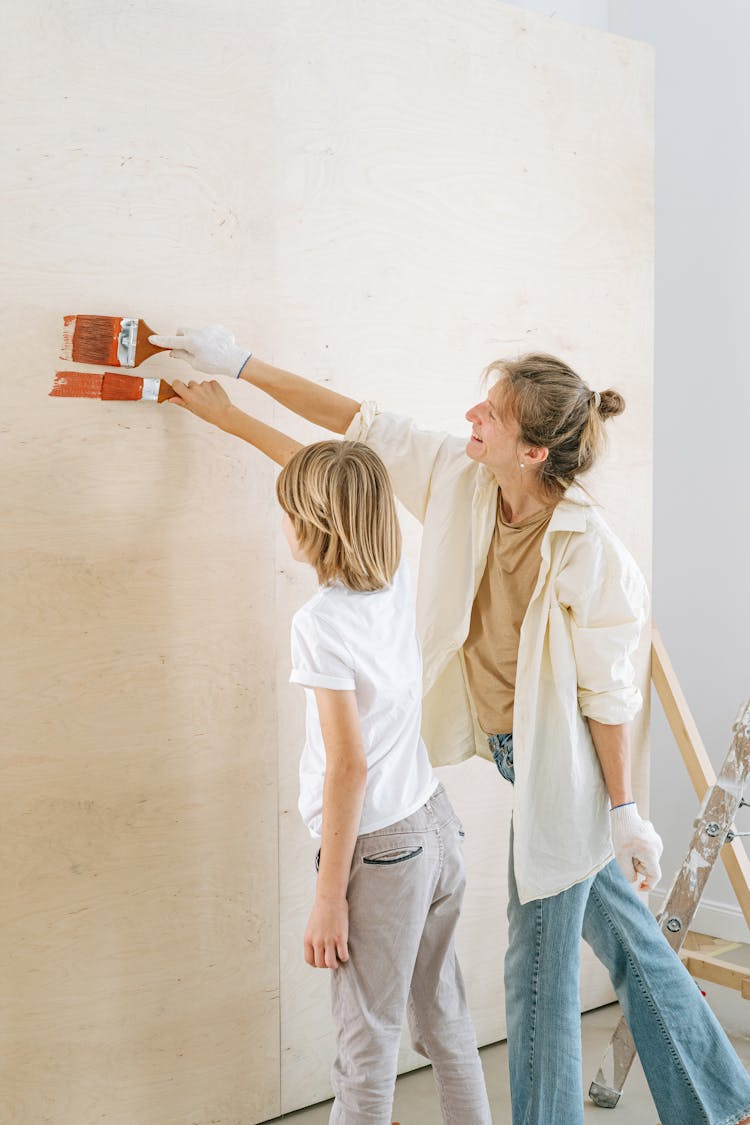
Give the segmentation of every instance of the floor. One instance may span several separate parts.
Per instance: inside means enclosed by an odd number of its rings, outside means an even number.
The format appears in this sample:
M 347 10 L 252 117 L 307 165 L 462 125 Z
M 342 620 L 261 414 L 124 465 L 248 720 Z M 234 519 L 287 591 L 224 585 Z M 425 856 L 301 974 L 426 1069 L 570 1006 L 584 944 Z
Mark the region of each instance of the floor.
M 599 1108 L 587 1099 L 584 1114 L 587 1125 L 656 1125 L 658 1117 L 637 1059 L 629 1076 L 616 1112 Z M 426 1068 L 401 1076 L 397 1082 L 392 1119 L 402 1125 L 439 1125 L 440 1117 L 430 1069 Z M 708 1000 L 729 1036 L 739 1056 L 750 1072 L 750 1001 L 743 1000 L 738 993 L 718 985 L 702 984 Z M 619 1005 L 614 1004 L 585 1014 L 582 1018 L 582 1029 L 585 1090 L 595 1074 L 611 1033 L 620 1017 Z M 481 1053 L 495 1125 L 511 1125 L 506 1046 L 502 1043 L 482 1048 Z M 274 1120 L 290 1125 L 327 1125 L 330 1109 L 330 1101 Z M 734 946 L 712 952 L 735 963 L 750 966 L 750 945 Z

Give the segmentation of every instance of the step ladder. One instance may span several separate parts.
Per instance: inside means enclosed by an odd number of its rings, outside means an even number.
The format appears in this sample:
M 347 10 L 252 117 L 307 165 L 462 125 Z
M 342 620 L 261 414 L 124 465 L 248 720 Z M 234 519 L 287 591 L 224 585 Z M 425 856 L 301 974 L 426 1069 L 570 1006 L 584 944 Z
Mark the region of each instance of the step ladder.
M 750 862 L 738 837 L 750 836 L 750 832 L 737 833 L 732 823 L 739 808 L 750 806 L 743 798 L 744 788 L 750 778 L 750 699 L 743 705 L 734 724 L 732 742 L 717 779 L 658 633 L 654 631 L 652 642 L 652 678 L 671 728 L 679 745 L 698 796 L 702 801 L 686 856 L 673 882 L 657 920 L 668 942 L 677 953 L 681 948 L 698 907 L 708 878 L 721 855 L 744 915 L 750 927 Z M 616 1027 L 589 1092 L 590 1099 L 601 1108 L 614 1108 L 620 1099 L 624 1084 L 636 1054 L 634 1042 L 623 1016 Z M 742 995 L 750 999 L 750 974 L 711 958 L 688 956 L 685 964 L 694 975 L 738 988 Z

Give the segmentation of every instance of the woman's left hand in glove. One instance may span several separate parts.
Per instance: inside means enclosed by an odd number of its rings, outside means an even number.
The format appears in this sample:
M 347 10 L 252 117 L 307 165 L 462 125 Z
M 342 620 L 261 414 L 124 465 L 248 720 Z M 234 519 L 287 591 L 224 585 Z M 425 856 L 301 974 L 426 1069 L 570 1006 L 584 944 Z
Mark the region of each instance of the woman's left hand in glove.
M 614 853 L 619 865 L 628 882 L 635 884 L 637 890 L 653 890 L 661 878 L 661 869 L 659 863 L 663 850 L 663 843 L 650 821 L 644 819 L 639 815 L 635 801 L 611 809 L 611 827 Z

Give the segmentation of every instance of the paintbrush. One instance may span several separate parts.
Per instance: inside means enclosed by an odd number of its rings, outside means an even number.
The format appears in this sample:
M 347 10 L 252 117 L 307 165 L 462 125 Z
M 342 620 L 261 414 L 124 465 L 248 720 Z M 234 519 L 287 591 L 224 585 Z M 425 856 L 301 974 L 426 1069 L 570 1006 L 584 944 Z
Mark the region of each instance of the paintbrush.
M 64 317 L 63 342 L 60 358 L 69 361 L 92 364 L 134 367 L 158 352 L 168 350 L 149 343 L 148 338 L 154 332 L 144 321 L 133 318 L 108 317 L 93 315 L 73 315 Z
M 56 373 L 50 396 L 99 399 L 111 401 L 147 401 L 162 402 L 176 395 L 173 389 L 164 379 L 146 378 L 114 372 L 98 372 L 61 371 Z

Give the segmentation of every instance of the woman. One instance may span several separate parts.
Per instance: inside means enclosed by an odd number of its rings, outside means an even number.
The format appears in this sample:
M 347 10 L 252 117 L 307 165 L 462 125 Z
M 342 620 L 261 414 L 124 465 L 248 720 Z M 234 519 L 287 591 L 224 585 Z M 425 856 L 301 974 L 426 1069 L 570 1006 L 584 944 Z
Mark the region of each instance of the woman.
M 476 752 L 494 759 L 502 775 L 515 786 L 509 871 L 509 946 L 506 962 L 506 1005 L 514 1125 L 580 1125 L 583 1121 L 578 981 L 581 934 L 608 969 L 635 1041 L 663 1125 L 746 1125 L 750 1120 L 750 1079 L 700 993 L 629 884 L 646 889 L 658 882 L 661 841 L 632 801 L 628 730 L 641 704 L 630 659 L 648 615 L 645 583 L 634 562 L 576 480 L 593 464 L 602 443 L 604 421 L 625 409 L 616 391 L 594 392 L 564 362 L 539 354 L 491 365 L 499 378 L 483 401 L 466 413 L 473 431 L 470 441 L 418 430 L 407 418 L 382 412 L 263 363 L 236 345 L 229 332 L 216 327 L 152 340 L 202 371 L 240 376 L 314 423 L 372 446 L 387 463 L 397 497 L 424 524 L 417 609 L 424 664 L 423 733 L 435 765 L 457 762 Z M 259 423 L 233 408 L 218 384 L 175 385 L 182 405 L 236 435 L 251 440 Z

